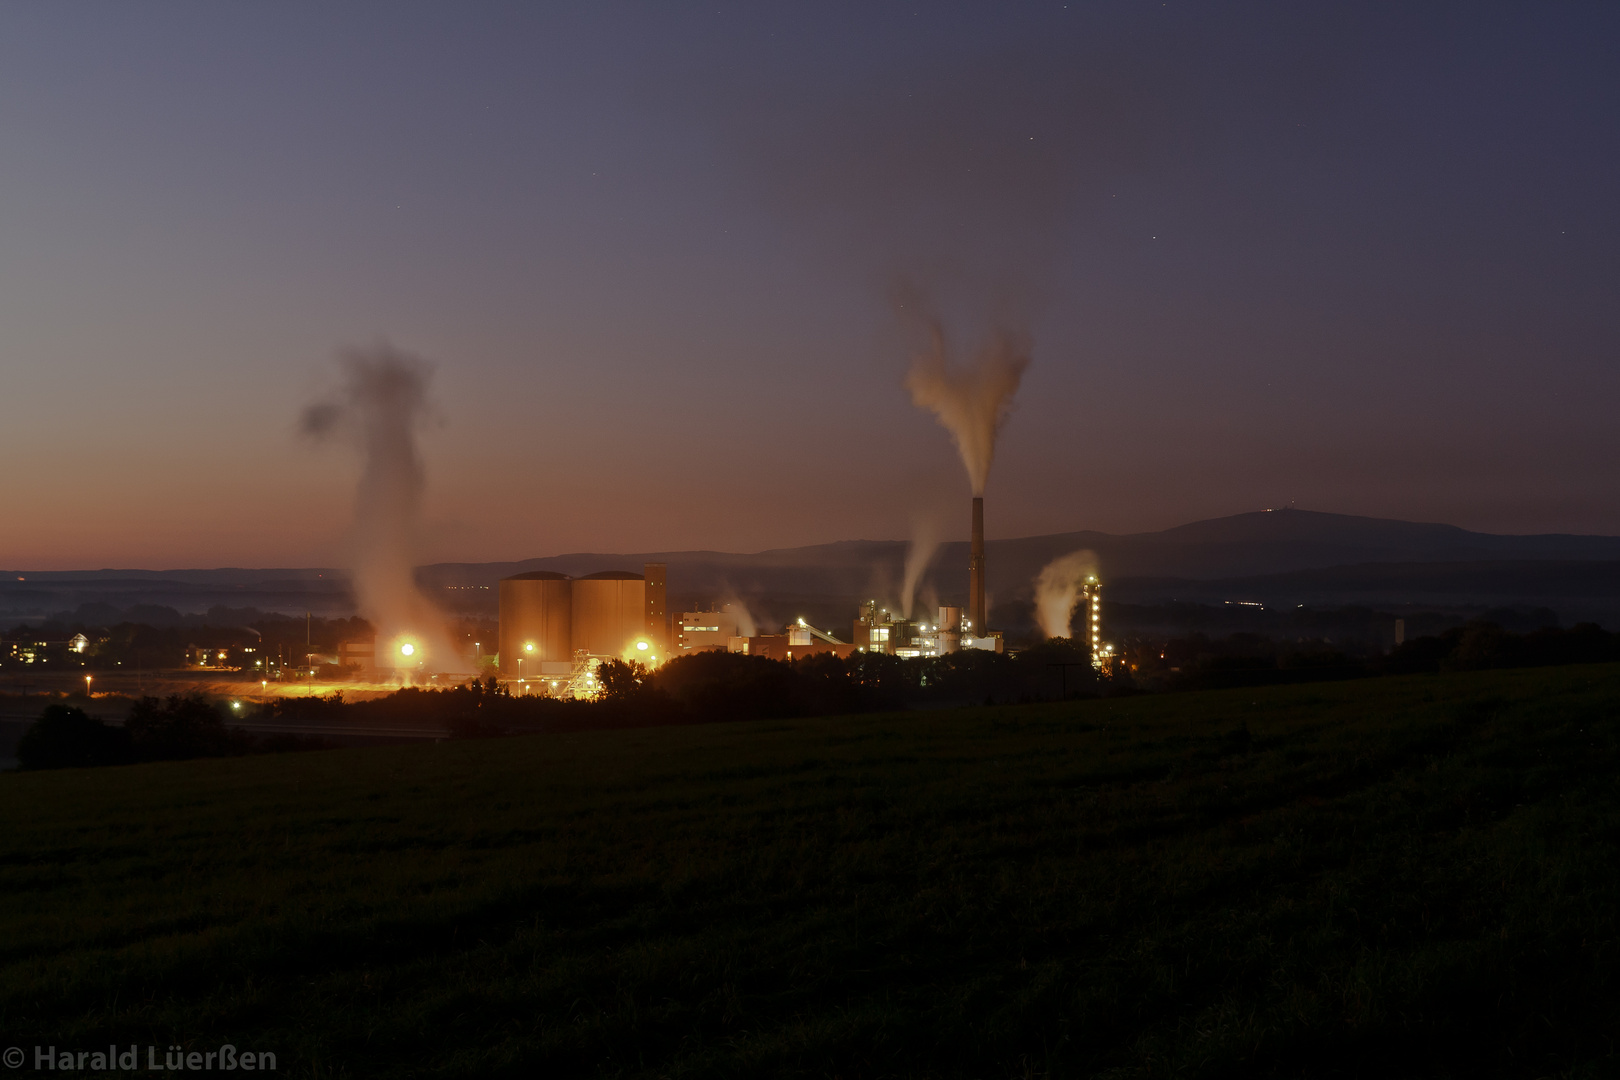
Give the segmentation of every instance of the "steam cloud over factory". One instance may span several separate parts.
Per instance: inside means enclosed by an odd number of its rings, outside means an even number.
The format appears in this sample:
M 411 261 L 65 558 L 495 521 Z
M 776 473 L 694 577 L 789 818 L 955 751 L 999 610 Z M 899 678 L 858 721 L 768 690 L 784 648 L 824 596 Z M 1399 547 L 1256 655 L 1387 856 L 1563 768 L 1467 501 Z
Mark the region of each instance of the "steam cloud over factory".
M 1008 417 L 1030 355 L 1030 341 L 1021 333 L 998 329 L 965 365 L 950 362 L 943 323 L 919 294 L 905 290 L 894 299 L 901 318 L 920 332 L 925 345 L 913 355 L 905 383 L 915 405 L 933 414 L 952 437 L 965 469 L 972 492 L 965 604 L 937 606 L 933 619 L 911 617 L 914 588 L 937 542 L 930 536 L 914 536 L 900 611 L 892 612 L 873 599 L 860 606 L 846 641 L 799 618 L 774 634 L 755 634 L 741 604 L 710 604 L 709 609 L 666 614 L 665 564 L 647 563 L 642 574 L 612 569 L 575 578 L 544 570 L 510 576 L 500 582 L 499 671 L 525 693 L 588 696 L 596 691 L 595 669 L 608 660 L 624 660 L 655 666 L 677 656 L 705 650 L 723 650 L 792 661 L 823 652 L 843 657 L 859 651 L 913 658 L 941 656 L 964 649 L 1004 652 L 1002 633 L 989 628 L 984 494 L 1000 429 Z M 1090 553 L 1075 553 L 1048 566 L 1037 584 L 1043 629 L 1050 637 L 1067 637 L 1076 605 L 1083 606 L 1084 627 L 1074 640 L 1096 660 L 1102 655 L 1099 587 Z
M 895 296 L 896 311 L 920 340 L 903 382 L 915 406 L 933 415 L 948 432 L 961 458 L 971 492 L 965 600 L 913 617 L 915 589 L 939 541 L 932 526 L 919 526 L 908 553 L 902 597 L 893 612 L 871 599 L 853 613 L 847 640 L 798 618 L 775 633 L 759 633 L 742 604 L 710 603 L 707 610 L 669 612 L 665 563 L 648 561 L 640 574 L 621 568 L 571 576 L 545 569 L 516 574 L 499 581 L 498 676 L 526 693 L 590 698 L 600 692 L 600 665 L 619 660 L 654 667 L 685 654 L 716 649 L 790 661 L 821 653 L 875 653 L 907 658 L 936 657 L 966 649 L 1004 652 L 1002 633 L 989 627 L 984 496 L 998 440 L 1029 362 L 1032 344 L 1025 334 L 999 326 L 964 360 L 953 360 L 943 322 L 919 292 L 903 291 Z M 446 631 L 446 616 L 418 590 L 411 571 L 425 476 L 416 436 L 431 408 L 427 394 L 432 364 L 381 344 L 342 356 L 342 387 L 303 411 L 301 428 L 314 439 L 339 439 L 358 452 L 362 465 L 355 501 L 354 578 L 359 610 L 377 629 L 373 640 L 340 643 L 337 665 L 404 682 L 485 666 L 477 641 L 470 652 L 451 643 Z M 1042 627 L 1048 637 L 1068 637 L 1074 608 L 1084 600 L 1086 624 L 1076 641 L 1096 658 L 1101 655 L 1098 586 L 1090 553 L 1077 552 L 1047 566 L 1036 585 Z

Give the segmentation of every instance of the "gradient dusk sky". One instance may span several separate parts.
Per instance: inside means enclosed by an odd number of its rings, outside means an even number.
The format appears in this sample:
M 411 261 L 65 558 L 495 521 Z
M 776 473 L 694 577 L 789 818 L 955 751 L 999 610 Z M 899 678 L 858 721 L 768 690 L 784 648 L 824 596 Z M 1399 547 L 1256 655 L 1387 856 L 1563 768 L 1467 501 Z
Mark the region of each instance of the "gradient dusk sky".
M 298 435 L 299 411 L 335 386 L 337 351 L 382 340 L 434 361 L 434 421 L 421 435 L 428 476 L 423 559 L 507 560 L 571 551 L 738 550 L 907 535 L 915 513 L 943 504 L 966 523 L 967 482 L 945 435 L 901 387 L 909 349 L 889 301 L 898 281 L 928 291 L 965 349 L 998 320 L 1029 330 L 1035 351 L 986 490 L 991 538 L 1083 529 L 1136 532 L 1275 505 L 1443 522 L 1496 532 L 1620 532 L 1620 461 L 1613 432 L 1620 387 L 1620 7 L 1592 4 L 867 3 L 850 4 L 52 3 L 0 7 L 0 562 L 14 568 L 330 565 L 342 557 L 358 461 Z

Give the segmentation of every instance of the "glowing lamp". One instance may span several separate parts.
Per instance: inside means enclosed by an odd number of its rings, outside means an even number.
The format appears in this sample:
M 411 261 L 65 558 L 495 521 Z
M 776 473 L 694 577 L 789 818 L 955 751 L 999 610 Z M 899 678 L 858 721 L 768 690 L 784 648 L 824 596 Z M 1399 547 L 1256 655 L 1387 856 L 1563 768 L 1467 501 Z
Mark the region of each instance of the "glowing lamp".
M 646 652 L 650 648 L 650 644 L 644 640 L 636 641 L 636 647 L 638 651 Z
M 405 643 L 400 646 L 400 651 L 402 655 L 408 657 L 413 655 L 415 651 L 415 646 L 410 643 Z
M 535 644 L 532 642 L 527 642 L 524 647 L 526 652 L 531 653 L 535 651 Z

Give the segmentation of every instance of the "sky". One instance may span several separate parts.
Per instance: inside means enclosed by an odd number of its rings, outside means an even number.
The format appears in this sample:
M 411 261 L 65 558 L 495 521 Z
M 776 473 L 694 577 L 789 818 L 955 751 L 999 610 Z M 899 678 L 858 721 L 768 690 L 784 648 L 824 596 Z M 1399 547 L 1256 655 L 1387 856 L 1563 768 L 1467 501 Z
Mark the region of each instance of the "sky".
M 929 295 L 962 356 L 997 326 L 1029 334 L 1033 358 L 998 446 L 985 498 L 991 538 L 1087 529 L 1132 533 L 1277 505 L 1448 523 L 1486 531 L 1620 533 L 1620 464 L 1613 433 L 1620 374 L 1620 64 L 1620 8 L 1589 4 L 998 3 L 416 4 L 71 3 L 0 6 L 0 567 L 21 569 L 334 565 L 348 550 L 358 457 L 299 434 L 299 414 L 339 385 L 341 352 L 385 343 L 433 363 L 420 558 L 500 561 L 576 551 L 749 550 L 908 535 L 921 514 L 967 530 L 967 480 L 943 429 L 911 405 L 902 383 L 912 346 L 891 301 L 902 288 Z

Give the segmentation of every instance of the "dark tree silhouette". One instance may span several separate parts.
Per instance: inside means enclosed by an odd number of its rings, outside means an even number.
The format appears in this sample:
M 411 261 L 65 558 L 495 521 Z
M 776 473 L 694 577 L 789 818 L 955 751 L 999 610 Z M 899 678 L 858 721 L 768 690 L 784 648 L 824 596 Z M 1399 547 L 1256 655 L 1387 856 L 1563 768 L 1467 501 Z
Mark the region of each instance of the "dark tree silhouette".
M 200 757 L 222 756 L 247 750 L 246 739 L 229 731 L 217 709 L 201 696 L 195 695 L 172 695 L 161 701 L 155 697 L 141 697 L 133 706 L 125 725 L 134 755 L 139 760 L 171 760 Z
M 77 708 L 56 704 L 47 706 L 40 718 L 27 728 L 17 747 L 18 764 L 24 769 L 47 769 L 118 764 L 130 760 L 130 741 L 125 731 L 108 725 Z

